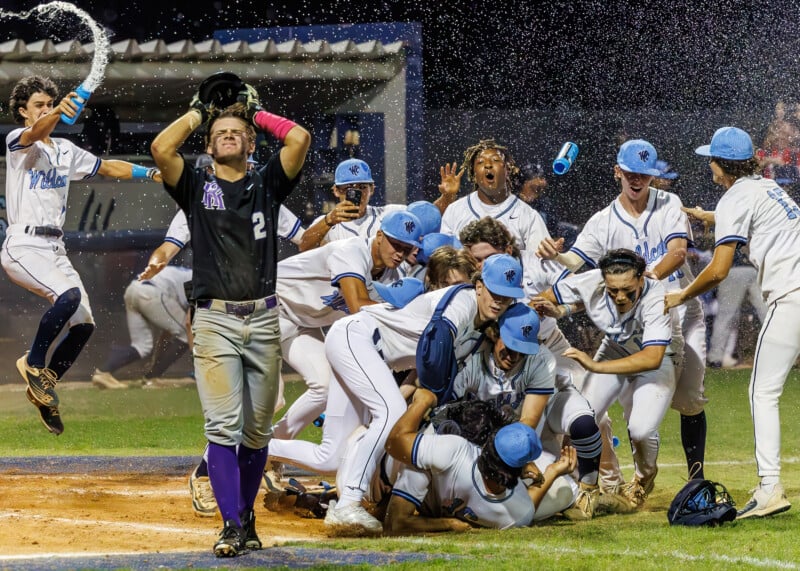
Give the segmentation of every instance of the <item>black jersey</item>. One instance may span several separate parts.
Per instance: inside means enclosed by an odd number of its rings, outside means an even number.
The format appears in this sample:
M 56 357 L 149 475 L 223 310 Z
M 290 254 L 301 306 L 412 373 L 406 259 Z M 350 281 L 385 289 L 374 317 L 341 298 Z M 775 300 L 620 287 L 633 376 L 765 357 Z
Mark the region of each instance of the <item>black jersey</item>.
M 174 189 L 165 184 L 165 188 L 186 214 L 193 248 L 193 299 L 219 299 L 238 301 L 259 299 L 274 294 L 277 266 L 277 231 L 279 206 L 297 184 L 299 173 L 291 182 L 287 177 L 280 162 L 279 153 L 275 153 L 264 167 L 252 170 L 243 178 L 234 182 L 219 180 L 206 169 L 195 169 L 184 159 L 184 168 L 180 179 Z

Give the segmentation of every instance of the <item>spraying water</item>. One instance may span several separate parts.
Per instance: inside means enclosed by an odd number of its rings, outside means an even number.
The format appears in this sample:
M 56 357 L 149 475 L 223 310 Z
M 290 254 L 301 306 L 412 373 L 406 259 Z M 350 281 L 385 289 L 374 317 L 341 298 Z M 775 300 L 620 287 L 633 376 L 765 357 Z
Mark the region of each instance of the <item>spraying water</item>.
M 61 19 L 63 15 L 67 13 L 72 14 L 81 20 L 84 25 L 89 28 L 92 34 L 94 49 L 94 54 L 89 75 L 75 90 L 79 96 L 71 98 L 78 106 L 78 111 L 74 117 L 61 116 L 63 122 L 70 124 L 75 122 L 91 94 L 101 84 L 109 58 L 110 50 L 108 37 L 100 26 L 87 12 L 68 2 L 54 1 L 39 5 L 30 10 L 17 13 L 0 9 L 0 20 L 12 17 L 23 19 L 37 17 L 38 21 L 53 22 Z

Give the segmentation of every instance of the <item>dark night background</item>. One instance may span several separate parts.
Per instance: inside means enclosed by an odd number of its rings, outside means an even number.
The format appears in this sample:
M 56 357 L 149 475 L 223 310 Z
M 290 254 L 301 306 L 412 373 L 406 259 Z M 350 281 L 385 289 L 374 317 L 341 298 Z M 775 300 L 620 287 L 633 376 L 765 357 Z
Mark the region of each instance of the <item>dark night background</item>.
M 793 1 L 751 2 L 736 0 L 708 3 L 669 0 L 662 2 L 581 1 L 457 2 L 368 1 L 360 0 L 288 0 L 283 6 L 257 1 L 178 0 L 159 4 L 152 1 L 91 0 L 76 3 L 111 31 L 112 41 L 126 39 L 203 40 L 221 28 L 406 21 L 423 23 L 425 103 L 428 108 L 526 108 L 561 105 L 589 108 L 627 108 L 657 106 L 665 109 L 712 108 L 736 106 L 773 106 L 777 97 L 795 97 L 800 45 L 800 12 Z M 15 25 L 2 34 L 8 39 L 18 32 L 26 39 L 40 39 L 43 30 Z M 3 1 L 8 10 L 25 10 L 42 2 Z M 73 38 L 68 29 L 63 39 Z

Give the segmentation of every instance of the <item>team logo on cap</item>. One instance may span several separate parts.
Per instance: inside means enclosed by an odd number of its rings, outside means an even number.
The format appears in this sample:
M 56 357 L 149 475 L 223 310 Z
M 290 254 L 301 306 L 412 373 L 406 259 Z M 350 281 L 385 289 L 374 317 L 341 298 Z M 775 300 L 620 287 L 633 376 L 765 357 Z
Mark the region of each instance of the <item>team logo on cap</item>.
M 357 164 L 352 164 L 349 168 L 349 170 L 353 176 L 357 176 L 359 174 L 360 170 L 360 166 Z
M 403 286 L 403 281 L 402 279 L 390 284 L 391 289 L 392 288 L 402 288 Z
M 647 163 L 649 159 L 650 154 L 648 150 L 646 149 L 642 149 L 644 150 L 639 151 L 638 155 L 640 159 L 643 163 Z
M 405 222 L 405 230 L 407 234 L 411 234 L 413 233 L 415 229 L 415 225 L 414 221 L 410 220 L 409 220 Z
M 512 283 L 514 282 L 516 274 L 516 272 L 514 269 L 510 269 L 505 271 L 504 275 L 507 282 Z
M 527 338 L 531 335 L 533 328 L 531 325 L 524 325 L 521 327 L 521 331 L 523 338 Z

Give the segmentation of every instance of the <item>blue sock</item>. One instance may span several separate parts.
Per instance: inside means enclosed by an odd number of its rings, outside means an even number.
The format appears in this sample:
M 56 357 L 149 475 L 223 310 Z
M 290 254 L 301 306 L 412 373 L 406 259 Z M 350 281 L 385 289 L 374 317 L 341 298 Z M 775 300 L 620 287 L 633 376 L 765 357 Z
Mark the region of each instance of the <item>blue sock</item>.
M 48 350 L 63 328 L 80 305 L 81 297 L 80 289 L 76 287 L 70 289 L 63 293 L 57 298 L 52 307 L 45 312 L 40 321 L 36 336 L 31 347 L 28 357 L 28 364 L 34 368 L 44 368 Z
M 602 444 L 600 432 L 593 415 L 587 414 L 579 417 L 573 421 L 569 428 L 570 438 L 572 445 L 576 450 L 578 464 L 579 480 L 586 484 L 593 485 L 597 484 Z
M 252 449 L 240 444 L 238 452 L 238 460 L 241 484 L 241 493 L 239 509 L 240 515 L 245 511 L 253 508 L 258 493 L 267 459 L 267 446 L 260 449 Z
M 238 509 L 241 493 L 239 466 L 235 446 L 224 446 L 209 442 L 208 451 L 208 469 L 210 481 L 223 521 L 233 520 L 236 525 L 241 526 L 241 522 Z
M 58 379 L 62 378 L 64 374 L 72 365 L 85 345 L 95 328 L 93 324 L 87 323 L 82 323 L 74 326 L 70 328 L 68 333 L 54 350 L 49 363 L 48 367 L 55 372 Z

